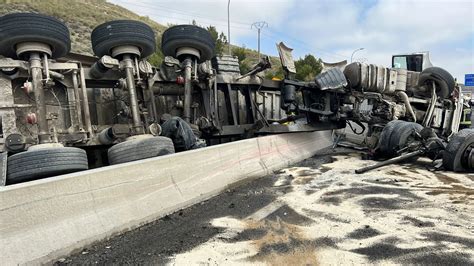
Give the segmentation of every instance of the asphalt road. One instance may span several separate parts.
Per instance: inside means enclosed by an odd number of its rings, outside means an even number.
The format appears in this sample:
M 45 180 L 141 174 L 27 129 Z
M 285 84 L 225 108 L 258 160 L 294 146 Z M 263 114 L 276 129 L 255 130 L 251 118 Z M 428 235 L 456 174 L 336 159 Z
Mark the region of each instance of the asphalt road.
M 354 169 L 372 163 L 361 159 L 361 155 L 351 150 L 327 150 L 294 166 L 228 190 L 219 196 L 136 229 L 95 244 L 57 261 L 57 265 L 110 264 L 174 264 L 178 265 L 263 264 L 279 265 L 370 264 L 394 264 L 465 265 L 474 263 L 474 175 L 440 172 L 431 172 L 425 169 L 428 163 L 423 161 L 414 165 L 391 166 L 360 175 L 354 175 Z

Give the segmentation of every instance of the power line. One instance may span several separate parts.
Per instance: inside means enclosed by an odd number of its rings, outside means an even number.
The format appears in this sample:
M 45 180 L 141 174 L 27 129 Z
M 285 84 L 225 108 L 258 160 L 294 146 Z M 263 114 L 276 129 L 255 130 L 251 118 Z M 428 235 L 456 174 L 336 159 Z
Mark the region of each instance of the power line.
M 169 14 L 166 10 L 170 11 L 174 13 L 189 17 L 194 20 L 194 18 L 200 18 L 208 23 L 218 26 L 226 27 L 229 25 L 225 24 L 228 20 L 214 19 L 205 17 L 200 14 L 193 12 L 189 12 L 181 10 L 175 9 L 160 5 L 155 4 L 135 3 L 134 2 L 133 6 L 143 7 L 151 10 L 154 9 L 152 13 L 145 11 L 140 12 L 150 16 L 156 16 L 159 12 L 165 12 L 165 14 L 159 14 L 160 17 L 183 21 L 190 23 L 190 19 L 179 17 L 173 16 L 169 16 Z M 291 36 L 286 33 L 281 32 L 271 28 L 269 28 L 269 31 L 274 33 L 277 38 L 283 36 L 287 39 L 289 39 L 300 44 L 299 47 L 302 47 L 309 52 L 314 53 L 313 49 L 320 52 L 333 57 L 337 57 L 346 59 L 351 57 L 339 54 L 331 51 L 316 47 L 303 41 Z M 234 21 L 233 19 L 231 28 L 236 29 L 244 30 L 248 30 L 253 28 L 255 23 L 254 24 L 250 24 L 239 21 Z M 156 10 L 156 7 L 159 7 L 165 10 Z M 119 0 L 123 5 L 127 3 Z M 259 39 L 259 48 L 260 46 L 260 37 Z M 234 24 L 242 25 L 243 26 L 238 26 Z M 269 36 L 263 32 L 262 34 Z
M 285 42 L 289 43 L 291 45 L 290 46 L 299 48 L 312 54 L 316 55 L 321 58 L 325 56 L 328 57 L 333 58 L 333 60 L 341 60 L 341 58 L 346 59 L 348 59 L 346 57 L 329 52 L 310 45 L 305 43 L 300 42 L 297 40 L 293 38 L 285 38 Z M 280 37 L 273 34 L 267 32 L 267 33 L 263 32 L 264 35 L 271 38 L 277 42 L 281 41 Z
M 190 24 L 192 24 L 191 23 L 193 19 L 192 18 L 188 19 L 189 18 L 178 17 L 166 15 L 159 14 L 158 13 L 159 17 L 165 18 L 182 21 L 186 22 Z M 220 26 L 227 27 L 227 24 L 221 23 L 223 24 L 218 23 L 214 23 L 216 22 L 216 20 L 210 19 L 204 19 L 202 20 L 207 20 L 210 22 L 203 22 L 206 24 L 208 23 L 215 26 Z M 153 17 L 157 15 L 157 12 L 161 12 L 159 11 L 153 11 L 153 13 L 152 13 L 149 11 L 141 11 L 142 14 Z M 237 26 L 231 26 L 231 28 L 245 30 L 249 31 L 251 30 L 247 27 Z M 247 25 L 250 26 L 250 24 Z M 161 11 L 164 12 L 166 11 Z
M 276 34 L 281 34 L 285 36 L 285 37 L 301 44 L 308 47 L 311 47 L 311 49 L 317 50 L 323 53 L 330 55 L 332 55 L 346 59 L 351 57 L 349 57 L 349 56 L 336 53 L 331 51 L 316 47 L 312 45 L 300 40 L 293 37 L 289 35 L 278 31 L 271 28 L 269 28 L 269 31 L 273 32 Z
M 296 47 L 311 54 L 313 54 L 317 56 L 318 57 L 322 57 L 318 55 L 322 52 L 316 51 L 307 46 L 303 46 L 303 45 L 291 42 L 290 41 L 290 46 L 295 47 Z M 281 41 L 278 37 L 272 34 L 267 34 L 269 33 L 262 32 L 263 35 L 269 38 L 274 42 L 277 43 Z M 334 55 L 330 55 L 330 54 L 328 55 L 335 58 Z
M 226 22 L 228 18 L 222 18 L 214 19 L 207 17 L 206 17 L 201 14 L 193 12 L 189 12 L 181 10 L 171 8 L 164 6 L 153 4 L 154 5 L 149 4 L 139 3 L 134 3 L 133 6 L 143 7 L 145 8 L 154 9 L 153 12 L 158 12 L 163 11 L 161 12 L 166 12 L 166 10 L 171 11 L 175 13 L 187 16 L 194 18 L 202 18 L 202 19 L 215 21 Z M 250 26 L 250 24 L 244 22 L 231 20 L 233 24 L 239 24 L 245 26 Z M 157 6 L 158 7 L 165 10 L 161 11 L 163 10 L 156 10 Z M 118 1 L 124 4 L 128 2 Z

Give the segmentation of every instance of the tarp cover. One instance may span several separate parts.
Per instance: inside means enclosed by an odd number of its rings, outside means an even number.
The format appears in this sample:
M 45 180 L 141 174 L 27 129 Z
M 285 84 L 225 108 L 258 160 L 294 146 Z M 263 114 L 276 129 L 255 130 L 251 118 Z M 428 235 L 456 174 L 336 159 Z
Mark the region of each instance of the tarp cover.
M 170 138 L 173 142 L 176 151 L 182 151 L 200 148 L 205 147 L 206 145 L 205 141 L 197 138 L 189 124 L 179 117 L 172 117 L 164 122 L 161 126 L 162 127 L 162 131 L 161 135 Z

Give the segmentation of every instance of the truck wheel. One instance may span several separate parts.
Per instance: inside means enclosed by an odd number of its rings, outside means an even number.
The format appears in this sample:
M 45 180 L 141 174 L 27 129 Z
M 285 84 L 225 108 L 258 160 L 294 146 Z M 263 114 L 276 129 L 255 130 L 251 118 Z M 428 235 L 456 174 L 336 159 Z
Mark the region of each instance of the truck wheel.
M 416 138 L 416 134 L 414 133 L 419 133 L 423 129 L 422 125 L 412 122 L 401 121 L 403 122 L 396 127 L 395 127 L 391 135 L 389 142 L 389 154 L 392 156 L 397 155 L 397 151 L 406 147 L 410 141 Z
M 32 150 L 15 154 L 9 157 L 7 163 L 7 182 L 11 184 L 20 182 L 54 176 L 88 169 L 88 162 L 86 152 L 82 149 L 71 147 L 62 147 L 60 148 L 47 148 Z
M 51 58 L 58 58 L 66 55 L 70 50 L 71 46 L 70 35 L 67 26 L 56 18 L 40 14 L 30 13 L 12 13 L 0 17 L 0 55 L 11 58 L 17 58 L 16 45 L 23 42 L 36 42 L 46 44 L 50 46 L 52 53 Z
M 113 146 L 108 150 L 108 159 L 110 164 L 117 164 L 139 160 L 164 155 L 171 154 L 175 152 L 174 148 L 173 143 L 170 138 L 158 136 L 156 137 L 151 137 L 128 140 Z
M 176 53 L 179 48 L 184 48 L 186 47 L 193 48 L 199 51 L 200 55 L 199 63 L 209 60 L 213 57 L 215 45 L 211 35 L 207 30 L 197 26 L 191 25 L 179 25 L 168 28 L 163 34 L 162 37 L 162 50 L 164 55 L 167 56 L 177 57 Z
M 92 47 L 95 55 L 101 57 L 105 55 L 111 55 L 112 49 L 116 47 L 129 45 L 139 48 L 142 58 L 148 57 L 156 51 L 156 42 L 155 35 L 151 27 L 144 23 L 132 20 L 116 20 L 104 23 L 96 27 L 92 32 L 91 37 Z
M 443 165 L 445 169 L 458 172 L 469 171 L 473 171 L 471 160 L 472 152 L 474 148 L 474 129 L 463 129 L 454 135 L 446 147 L 443 153 Z
M 379 150 L 382 155 L 387 156 L 391 156 L 391 151 L 390 142 L 391 136 L 395 128 L 399 126 L 405 122 L 405 121 L 398 120 L 395 120 L 388 122 L 385 127 L 384 127 L 380 136 L 379 143 Z
M 428 87 L 431 87 L 431 82 L 434 81 L 436 85 L 436 95 L 443 99 L 450 96 L 454 89 L 455 83 L 454 79 L 450 73 L 443 69 L 438 67 L 429 67 L 422 71 L 420 75 L 418 84 L 419 86 L 428 85 Z

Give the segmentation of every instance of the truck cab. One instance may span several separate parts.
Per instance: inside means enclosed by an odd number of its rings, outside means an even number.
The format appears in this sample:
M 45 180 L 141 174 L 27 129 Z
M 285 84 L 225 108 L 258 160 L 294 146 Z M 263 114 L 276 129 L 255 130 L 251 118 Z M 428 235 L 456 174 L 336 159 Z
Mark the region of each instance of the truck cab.
M 419 52 L 417 53 L 410 54 L 394 55 L 392 57 L 392 68 L 403 69 L 405 69 L 411 71 L 420 72 L 429 67 L 432 67 L 433 65 L 430 60 L 429 56 L 429 52 Z

